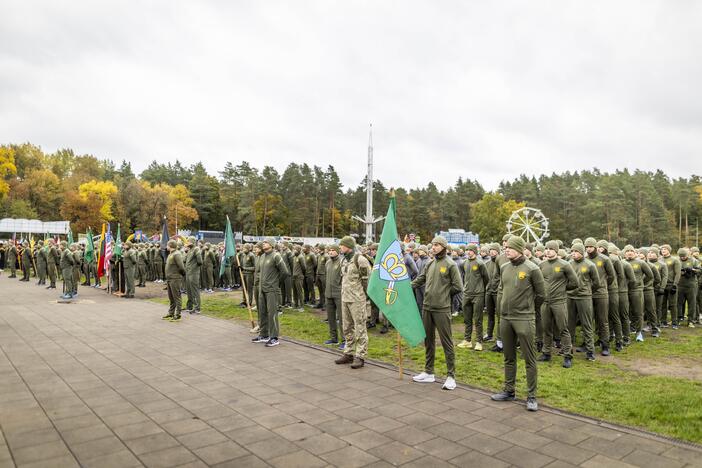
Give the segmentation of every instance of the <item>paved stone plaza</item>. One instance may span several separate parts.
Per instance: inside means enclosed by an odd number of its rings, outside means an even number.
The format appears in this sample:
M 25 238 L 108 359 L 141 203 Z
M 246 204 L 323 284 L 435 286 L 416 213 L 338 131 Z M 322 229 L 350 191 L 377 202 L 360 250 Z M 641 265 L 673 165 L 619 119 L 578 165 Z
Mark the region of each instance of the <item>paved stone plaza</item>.
M 120 299 L 90 288 L 80 288 L 78 304 L 56 304 L 57 293 L 1 276 L 0 284 L 0 467 L 31 467 L 232 466 L 318 467 L 402 466 L 548 467 L 702 466 L 702 450 L 631 431 L 605 427 L 587 419 L 558 414 L 544 409 L 534 414 L 526 412 L 522 403 L 495 404 L 482 392 L 460 388 L 452 392 L 441 391 L 440 385 L 411 384 L 407 377 L 400 381 L 396 371 L 370 365 L 356 371 L 333 364 L 334 354 L 285 341 L 275 349 L 252 344 L 247 329 L 234 323 L 201 316 L 186 316 L 180 324 L 160 321 L 167 307 L 145 301 Z

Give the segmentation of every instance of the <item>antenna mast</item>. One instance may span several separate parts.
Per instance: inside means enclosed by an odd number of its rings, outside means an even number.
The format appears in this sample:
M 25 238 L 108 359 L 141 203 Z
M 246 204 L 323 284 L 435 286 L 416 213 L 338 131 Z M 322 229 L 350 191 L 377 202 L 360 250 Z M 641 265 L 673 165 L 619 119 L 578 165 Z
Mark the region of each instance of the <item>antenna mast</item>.
M 373 213 L 373 147 L 372 136 L 372 124 L 371 122 L 369 133 L 368 155 L 367 164 L 366 189 L 366 213 L 364 218 L 357 216 L 353 216 L 353 218 L 365 224 L 365 238 L 366 242 L 370 242 L 374 241 L 374 237 L 373 228 L 375 223 L 385 218 L 383 217 L 374 218 Z

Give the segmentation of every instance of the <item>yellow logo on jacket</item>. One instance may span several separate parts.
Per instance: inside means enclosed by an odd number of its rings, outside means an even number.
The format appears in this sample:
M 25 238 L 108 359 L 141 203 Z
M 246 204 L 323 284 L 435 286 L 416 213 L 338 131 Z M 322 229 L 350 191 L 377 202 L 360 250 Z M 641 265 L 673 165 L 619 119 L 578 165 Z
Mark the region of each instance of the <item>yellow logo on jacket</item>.
M 597 261 L 597 266 L 599 267 L 603 266 L 603 262 L 600 260 L 601 261 Z
M 580 270 L 583 274 L 584 273 L 588 271 L 588 268 L 585 266 L 584 266 L 580 268 Z
M 639 265 L 638 264 L 634 264 L 633 267 L 634 270 L 638 270 L 639 269 Z
M 441 267 L 440 268 L 440 273 L 445 274 L 447 270 L 448 269 L 444 266 L 443 266 Z
M 477 271 L 478 270 L 478 266 L 476 265 L 474 265 L 470 268 L 474 271 Z
M 561 268 L 557 266 L 557 267 L 554 268 L 554 271 L 557 273 L 561 271 Z
M 523 271 L 520 271 L 518 274 L 518 278 L 521 280 L 525 279 L 527 275 L 527 273 Z

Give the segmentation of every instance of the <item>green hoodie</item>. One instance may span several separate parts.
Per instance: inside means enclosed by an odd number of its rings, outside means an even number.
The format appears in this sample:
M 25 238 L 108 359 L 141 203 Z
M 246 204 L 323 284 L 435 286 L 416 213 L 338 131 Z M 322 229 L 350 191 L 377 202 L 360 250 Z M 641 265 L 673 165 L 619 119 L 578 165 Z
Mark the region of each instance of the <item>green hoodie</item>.
M 503 264 L 500 270 L 500 284 L 498 292 L 498 299 L 501 317 L 514 320 L 535 320 L 535 310 L 539 310 L 545 298 L 544 278 L 538 266 L 521 255 L 516 259 Z
M 578 277 L 579 285 L 577 289 L 572 290 L 567 293 L 569 299 L 588 299 L 593 297 L 593 291 L 600 286 L 600 281 L 597 266 L 585 257 L 580 260 L 571 259 L 570 264 Z
M 460 272 L 457 265 L 450 257 L 446 255 L 445 251 L 428 262 L 424 269 L 412 282 L 412 287 L 416 289 L 424 285 L 425 287 L 423 306 L 424 310 L 435 312 L 450 312 L 452 304 L 452 297 L 456 294 L 462 291 L 462 284 Z
M 576 290 L 579 286 L 579 280 L 572 266 L 566 261 L 559 258 L 552 259 L 547 259 L 539 264 L 546 286 L 546 303 L 553 304 L 562 303 L 566 301 L 567 297 L 566 291 Z

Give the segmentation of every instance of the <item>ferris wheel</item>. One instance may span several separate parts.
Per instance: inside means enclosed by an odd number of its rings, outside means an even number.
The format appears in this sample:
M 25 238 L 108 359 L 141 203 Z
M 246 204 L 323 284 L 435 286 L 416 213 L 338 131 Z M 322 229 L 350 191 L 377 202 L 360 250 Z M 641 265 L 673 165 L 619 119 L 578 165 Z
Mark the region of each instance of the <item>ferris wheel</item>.
M 513 212 L 507 222 L 506 225 L 508 233 L 522 237 L 525 241 L 530 243 L 535 242 L 544 242 L 549 236 L 549 221 L 539 209 L 528 207 L 523 207 Z

